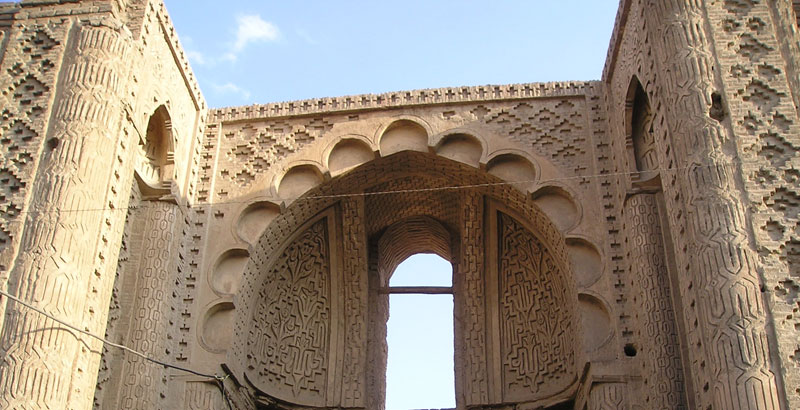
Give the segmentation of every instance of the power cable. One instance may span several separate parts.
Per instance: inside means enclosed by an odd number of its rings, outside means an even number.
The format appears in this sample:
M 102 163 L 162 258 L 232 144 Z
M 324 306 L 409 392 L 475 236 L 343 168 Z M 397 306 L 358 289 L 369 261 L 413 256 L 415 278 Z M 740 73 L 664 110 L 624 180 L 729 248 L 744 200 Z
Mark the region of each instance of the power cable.
M 272 198 L 269 200 L 275 202 L 305 200 L 326 199 L 335 199 L 384 195 L 393 194 L 404 194 L 411 193 L 469 189 L 497 186 L 527 184 L 537 182 L 537 180 L 520 180 L 516 181 L 507 181 L 460 185 L 454 185 L 438 187 L 420 188 L 339 194 L 301 196 L 278 198 Z M 135 205 L 125 207 L 118 207 L 74 209 L 43 211 L 28 210 L 9 213 L 14 215 L 33 214 L 115 211 L 137 209 Z M 641 173 L 641 171 L 625 171 L 621 172 L 613 172 L 552 178 L 543 182 L 555 182 L 595 178 L 605 178 L 631 175 Z M 721 165 L 733 166 L 737 164 L 732 163 L 712 164 L 671 168 L 655 168 L 646 172 L 675 172 L 686 169 L 702 167 L 712 168 Z M 206 206 L 217 206 L 233 204 L 245 204 L 251 201 L 234 201 L 206 202 L 198 202 L 187 206 L 191 208 L 200 208 Z
M 133 354 L 147 361 L 169 368 L 214 380 L 220 389 L 223 398 L 231 410 L 232 406 L 225 390 L 224 382 L 230 375 L 221 376 L 214 374 L 207 374 L 187 368 L 167 363 L 150 357 L 143 353 L 122 345 L 107 340 L 90 332 L 81 329 L 49 314 L 0 289 L 0 294 L 70 329 L 95 339 L 105 344 Z M 334 199 L 383 195 L 470 189 L 497 186 L 525 184 L 537 182 L 536 180 L 521 180 L 517 181 L 507 181 L 437 187 L 404 189 L 369 192 L 302 196 L 272 199 L 277 202 L 284 201 L 324 199 Z M 137 209 L 136 205 L 122 208 L 114 208 L 78 209 L 46 211 L 20 211 L 13 215 L 32 214 L 81 212 L 103 212 L 107 211 Z M 605 178 L 630 175 L 641 173 L 638 171 L 619 172 L 572 176 L 548 179 L 547 182 L 594 178 Z M 188 208 L 199 208 L 205 206 L 214 206 L 230 204 L 243 204 L 251 201 L 224 201 L 218 202 L 194 203 Z M 688 166 L 679 168 L 659 168 L 647 171 L 655 172 L 666 171 L 676 171 L 692 168 Z M 700 165 L 694 167 L 716 167 L 720 165 L 733 166 L 737 164 L 731 163 Z
M 214 380 L 229 408 L 232 409 L 231 404 L 226 394 L 224 386 L 224 382 L 229 376 L 229 374 L 222 376 L 215 374 L 208 374 L 184 367 L 172 364 L 150 357 L 143 353 L 128 347 L 121 344 L 115 343 L 66 322 L 14 296 L 3 290 L 0 290 L 0 294 L 19 304 L 40 314 L 56 322 L 69 329 L 80 333 L 95 339 L 103 343 L 108 346 L 114 347 L 130 353 L 150 362 L 169 368 Z

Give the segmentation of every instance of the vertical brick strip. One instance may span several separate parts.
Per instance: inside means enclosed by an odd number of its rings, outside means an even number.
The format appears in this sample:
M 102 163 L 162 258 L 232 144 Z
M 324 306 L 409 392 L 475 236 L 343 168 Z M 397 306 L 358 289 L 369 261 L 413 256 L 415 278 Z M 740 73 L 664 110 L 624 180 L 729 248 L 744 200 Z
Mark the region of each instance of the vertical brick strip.
M 645 400 L 649 409 L 686 409 L 683 375 L 677 329 L 670 291 L 670 284 L 665 257 L 657 200 L 654 194 L 636 194 L 626 201 L 624 211 L 626 226 L 626 248 L 629 264 L 629 272 L 632 276 L 637 296 L 634 303 L 635 315 L 637 319 L 638 339 L 643 357 Z
M 177 271 L 176 267 L 178 259 L 174 239 L 181 215 L 177 204 L 159 201 L 143 202 L 143 222 L 144 226 L 139 267 L 136 284 L 135 296 L 132 309 L 133 321 L 127 340 L 129 347 L 160 360 L 169 361 L 166 354 L 168 338 L 168 318 L 170 313 L 171 289 L 177 279 Z M 162 401 L 159 395 L 166 396 L 168 387 L 165 382 L 167 375 L 166 369 L 146 361 L 140 357 L 128 354 L 125 359 L 122 375 L 122 385 L 120 401 L 121 408 L 146 410 L 158 407 Z

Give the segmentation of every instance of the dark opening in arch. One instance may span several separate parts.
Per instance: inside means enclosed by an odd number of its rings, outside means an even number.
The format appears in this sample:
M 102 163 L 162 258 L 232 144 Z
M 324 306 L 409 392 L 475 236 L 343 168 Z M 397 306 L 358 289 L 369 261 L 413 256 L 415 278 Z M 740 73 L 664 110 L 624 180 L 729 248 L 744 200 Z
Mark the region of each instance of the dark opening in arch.
M 626 99 L 626 114 L 625 123 L 630 165 L 630 169 L 633 173 L 632 178 L 635 182 L 649 180 L 657 174 L 658 162 L 653 126 L 653 114 L 647 94 L 638 79 L 634 76 L 631 80 Z

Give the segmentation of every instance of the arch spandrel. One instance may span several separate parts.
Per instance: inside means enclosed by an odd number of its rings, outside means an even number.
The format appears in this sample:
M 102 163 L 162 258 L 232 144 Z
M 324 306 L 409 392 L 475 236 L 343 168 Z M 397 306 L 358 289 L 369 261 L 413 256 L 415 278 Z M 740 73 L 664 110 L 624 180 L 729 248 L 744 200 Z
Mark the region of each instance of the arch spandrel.
M 368 374 L 381 375 L 363 353 L 386 341 L 375 339 L 367 321 L 371 295 L 367 254 L 378 248 L 377 241 L 393 224 L 411 218 L 435 220 L 455 238 L 452 244 L 457 316 L 494 317 L 493 322 L 479 321 L 484 336 L 476 336 L 473 344 L 457 343 L 457 357 L 471 356 L 471 364 L 456 363 L 457 395 L 462 406 L 489 405 L 513 402 L 539 403 L 560 400 L 576 386 L 581 358 L 579 344 L 567 342 L 579 339 L 577 297 L 562 235 L 530 198 L 486 172 L 430 154 L 406 151 L 368 162 L 306 193 L 272 222 L 253 247 L 235 303 L 237 312 L 233 344 L 226 359 L 233 373 L 260 393 L 296 405 L 319 407 L 368 407 L 375 388 L 364 376 Z M 482 229 L 489 219 L 518 227 L 517 241 L 536 243 L 526 256 L 503 254 L 507 265 L 498 265 L 497 250 L 510 249 L 505 237 Z M 502 337 L 502 323 L 511 318 L 527 323 L 524 340 L 511 340 L 511 332 Z M 314 272 L 316 290 L 287 284 L 297 271 Z M 484 248 L 480 263 L 470 261 L 464 246 Z M 465 282 L 467 278 L 500 277 L 507 272 L 506 279 L 489 281 L 476 287 Z M 317 320 L 307 320 L 296 313 L 301 305 Z M 473 189 L 439 190 L 429 188 L 473 185 Z M 519 292 L 526 287 L 536 291 L 537 299 Z M 531 251 L 545 260 L 535 266 Z M 480 298 L 474 298 L 467 288 L 479 289 Z M 467 330 L 459 323 L 456 339 Z M 298 353 L 298 345 L 310 349 L 304 354 Z M 471 373 L 476 371 L 484 373 L 476 379 Z M 475 389 L 486 391 L 479 394 L 470 394 Z M 277 336 L 275 326 L 285 333 Z
M 499 331 L 493 351 L 499 364 L 502 380 L 502 396 L 504 402 L 524 402 L 569 395 L 575 386 L 576 375 L 570 370 L 576 368 L 579 358 L 577 349 L 571 348 L 578 326 L 574 320 L 563 320 L 577 317 L 574 293 L 575 285 L 567 266 L 561 264 L 548 252 L 546 244 L 524 223 L 524 219 L 511 210 L 490 201 L 488 208 L 487 223 L 490 227 L 488 234 L 490 256 L 487 265 L 487 279 L 490 287 L 497 289 L 497 300 L 488 302 L 499 306 L 495 313 Z
M 318 407 L 326 406 L 329 393 L 329 379 L 332 373 L 331 362 L 336 363 L 335 331 L 340 319 L 336 305 L 336 284 L 341 281 L 336 277 L 334 242 L 331 238 L 335 235 L 334 212 L 330 210 L 303 225 L 280 252 L 275 254 L 266 274 L 269 279 L 262 284 L 258 293 L 259 297 L 252 311 L 252 324 L 247 336 L 247 344 L 250 348 L 245 360 L 248 370 L 248 379 L 257 389 L 268 392 L 273 396 L 280 399 Z

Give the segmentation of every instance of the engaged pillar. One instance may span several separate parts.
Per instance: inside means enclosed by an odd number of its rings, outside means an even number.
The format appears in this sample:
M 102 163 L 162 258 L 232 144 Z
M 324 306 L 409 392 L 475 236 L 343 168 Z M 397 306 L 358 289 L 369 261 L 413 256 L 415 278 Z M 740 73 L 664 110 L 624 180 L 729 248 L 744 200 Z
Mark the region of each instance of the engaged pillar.
M 77 24 L 70 30 L 68 50 L 59 74 L 56 105 L 51 116 L 32 189 L 31 199 L 20 244 L 21 249 L 12 269 L 8 283 L 8 292 L 58 318 L 80 326 L 87 331 L 102 335 L 108 314 L 108 300 L 112 286 L 124 214 L 118 210 L 127 206 L 127 197 L 117 195 L 118 183 L 126 178 L 119 143 L 125 80 L 128 72 L 127 57 L 131 42 L 125 29 L 111 21 L 104 20 Z M 53 409 L 71 408 L 86 409 L 91 408 L 101 347 L 99 342 L 69 330 L 40 314 L 17 303 L 9 302 L 0 339 L 0 408 Z
M 656 194 L 636 194 L 627 199 L 624 209 L 626 238 L 626 250 L 628 255 L 629 267 L 628 273 L 632 276 L 633 287 L 636 294 L 634 305 L 640 351 L 643 364 L 644 398 L 647 409 L 686 409 L 684 384 L 679 342 L 673 307 L 659 213 Z
M 173 239 L 180 225 L 180 210 L 177 204 L 161 201 L 142 201 L 141 217 L 133 223 L 142 223 L 143 227 L 135 290 L 136 293 L 131 311 L 132 321 L 126 340 L 129 347 L 158 360 L 167 361 L 167 351 L 169 317 L 171 313 L 171 288 L 175 286 L 178 256 Z M 126 354 L 121 375 L 120 398 L 119 402 L 120 408 L 145 410 L 159 407 L 168 393 L 167 374 L 168 370 L 136 355 Z

